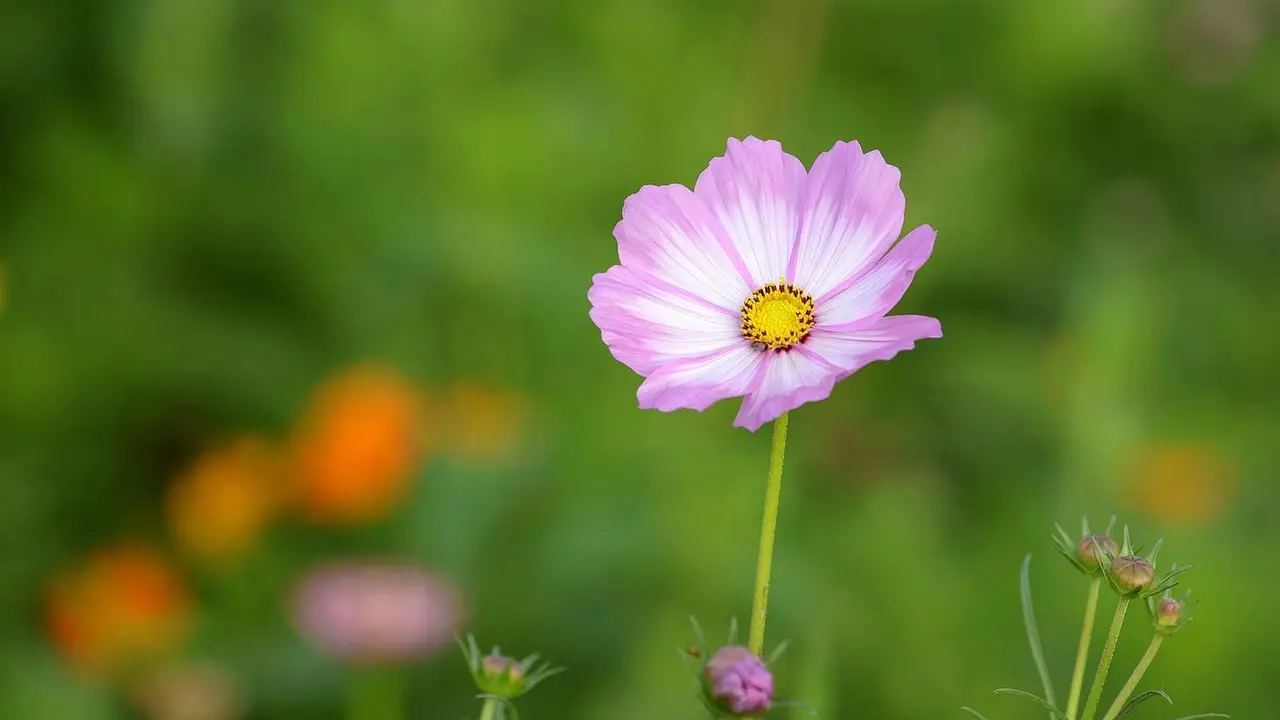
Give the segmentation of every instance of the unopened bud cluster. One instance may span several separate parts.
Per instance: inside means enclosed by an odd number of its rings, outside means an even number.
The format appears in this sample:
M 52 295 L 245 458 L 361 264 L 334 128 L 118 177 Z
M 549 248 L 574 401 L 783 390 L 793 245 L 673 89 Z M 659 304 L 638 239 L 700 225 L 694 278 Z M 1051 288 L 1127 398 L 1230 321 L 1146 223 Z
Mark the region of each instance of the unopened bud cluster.
M 518 661 L 501 653 L 500 649 L 496 647 L 488 654 L 482 654 L 473 636 L 468 635 L 465 642 L 459 638 L 459 643 L 476 687 L 482 694 L 509 700 L 519 697 L 530 691 L 540 682 L 562 670 L 539 660 L 539 656 L 535 654 Z

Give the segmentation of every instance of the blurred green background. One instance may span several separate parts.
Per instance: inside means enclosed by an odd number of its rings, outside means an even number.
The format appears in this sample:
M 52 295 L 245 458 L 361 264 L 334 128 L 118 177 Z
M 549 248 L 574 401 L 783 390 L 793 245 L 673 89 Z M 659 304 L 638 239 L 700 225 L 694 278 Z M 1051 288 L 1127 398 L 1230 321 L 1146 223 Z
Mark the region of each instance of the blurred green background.
M 617 261 L 611 232 L 625 197 L 644 184 L 691 183 L 730 136 L 775 137 L 807 164 L 839 139 L 857 139 L 902 169 L 909 223 L 938 228 L 937 249 L 898 310 L 940 317 L 947 337 L 852 376 L 828 400 L 793 413 L 768 637 L 792 642 L 778 668 L 779 692 L 834 718 L 950 718 L 970 704 L 997 720 L 1044 714 L 989 690 L 1011 685 L 1038 692 L 1018 609 L 1017 566 L 1028 551 L 1048 661 L 1064 695 L 1085 596 L 1084 580 L 1050 550 L 1049 528 L 1117 513 L 1145 538 L 1166 537 L 1162 560 L 1198 564 L 1185 581 L 1202 600 L 1196 622 L 1166 645 L 1143 686 L 1170 691 L 1175 708 L 1147 706 L 1133 717 L 1170 718 L 1207 710 L 1265 719 L 1280 708 L 1280 591 L 1277 241 L 1280 216 L 1280 4 L 1263 0 L 1071 0 L 439 1 L 67 0 L 0 7 L 0 479 L 0 718 L 134 718 L 136 670 L 86 674 L 74 658 L 88 640 L 56 633 L 57 615 L 112 601 L 51 590 L 102 548 L 139 543 L 161 554 L 193 620 L 156 660 L 215 667 L 238 686 L 252 718 L 340 718 L 343 669 L 296 635 L 288 619 L 289 588 L 313 564 L 354 555 L 406 558 L 454 582 L 466 596 L 467 628 L 517 654 L 539 651 L 569 669 L 520 702 L 522 718 L 697 718 L 692 681 L 673 649 L 692 643 L 691 614 L 715 637 L 748 612 L 769 436 L 730 427 L 737 403 L 670 415 L 636 410 L 637 377 L 610 357 L 586 311 L 590 277 Z M 369 522 L 318 522 L 289 502 L 246 523 L 244 543 L 211 562 L 183 536 L 219 528 L 175 517 L 174 487 L 198 458 L 244 435 L 292 449 L 317 387 L 371 362 L 420 389 L 423 414 L 406 492 Z M 449 648 L 408 666 L 410 717 L 454 719 L 479 714 L 461 658 Z M 1145 622 L 1133 620 L 1121 644 L 1114 689 L 1148 642 Z

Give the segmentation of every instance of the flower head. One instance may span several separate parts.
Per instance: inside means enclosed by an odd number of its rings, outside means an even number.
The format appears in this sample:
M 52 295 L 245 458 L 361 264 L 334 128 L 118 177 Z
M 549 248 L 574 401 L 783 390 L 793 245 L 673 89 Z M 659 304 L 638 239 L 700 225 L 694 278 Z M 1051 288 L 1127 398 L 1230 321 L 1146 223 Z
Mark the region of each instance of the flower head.
M 839 143 L 817 158 L 809 172 L 777 142 L 751 138 L 729 141 L 726 155 L 713 159 L 691 190 L 681 185 L 646 186 L 625 201 L 622 219 L 614 229 L 621 263 L 596 276 L 589 294 L 592 317 L 614 357 L 645 378 L 638 391 L 640 407 L 669 411 L 682 408 L 702 410 L 721 399 L 744 397 L 735 424 L 753 431 L 784 412 L 828 396 L 836 383 L 872 361 L 889 359 L 921 339 L 942 337 L 939 321 L 924 316 L 888 316 L 932 251 L 935 234 L 930 226 L 919 226 L 898 242 L 904 219 L 905 198 L 899 187 L 900 173 L 876 152 L 864 153 L 857 143 Z
M 173 665 L 163 667 L 144 676 L 134 689 L 133 701 L 144 717 L 156 720 L 236 720 L 245 716 L 247 704 L 242 687 L 226 669 L 213 665 Z
M 1116 520 L 1113 515 L 1104 533 L 1092 533 L 1087 516 L 1082 518 L 1081 537 L 1078 541 L 1073 541 L 1070 535 L 1059 525 L 1055 526 L 1056 533 L 1052 537 L 1059 552 L 1080 571 L 1088 575 L 1098 576 L 1104 572 L 1114 558 L 1120 554 L 1119 544 L 1110 536 Z
M 48 598 L 48 621 L 53 643 L 77 669 L 93 675 L 101 675 L 128 668 L 136 663 L 155 659 L 175 649 L 185 637 L 190 624 L 191 602 L 185 585 L 169 561 L 152 548 L 143 545 L 123 544 L 98 550 L 82 564 L 60 575 L 53 581 Z
M 391 662 L 423 657 L 447 645 L 461 619 L 462 607 L 458 592 L 446 581 L 410 565 L 349 562 L 322 567 L 309 574 L 301 584 L 295 598 L 294 617 L 298 630 L 322 651 L 336 658 L 356 663 Z
M 1141 508 L 1146 515 L 1169 522 L 1200 524 L 1212 521 L 1228 511 L 1239 495 L 1239 474 L 1222 448 L 1206 443 L 1152 443 L 1140 449 L 1133 467 L 1130 494 L 1136 507 Z
M 388 370 L 362 365 L 345 372 L 323 385 L 312 399 L 294 439 L 293 471 L 297 501 L 303 512 L 313 520 L 336 524 L 357 524 L 381 520 L 405 494 L 420 456 L 423 425 L 419 394 L 410 383 Z
M 441 453 L 462 463 L 474 465 L 515 465 L 521 460 L 522 442 L 531 411 L 528 399 L 514 391 L 464 381 L 455 383 L 437 400 L 440 406 L 439 414 L 449 420 L 439 428 Z
M 549 663 L 541 662 L 538 653 L 519 660 L 506 656 L 496 647 L 488 654 L 482 654 L 473 635 L 467 635 L 466 640 L 458 640 L 474 682 L 481 693 L 509 701 L 527 693 L 544 680 L 564 670 L 559 667 L 552 667 Z
M 1147 597 L 1147 607 L 1152 619 L 1154 631 L 1163 635 L 1173 635 L 1192 620 L 1192 611 L 1193 607 L 1189 600 L 1190 592 L 1183 593 L 1180 599 L 1174 598 L 1171 590 L 1167 590 L 1158 596 Z
M 707 692 L 712 702 L 718 707 L 734 716 L 747 717 L 759 716 L 768 711 L 773 703 L 774 687 L 773 676 L 763 661 L 746 647 L 733 645 L 721 648 L 707 662 L 703 669 L 703 676 Z
M 1175 563 L 1170 570 L 1162 575 L 1156 571 L 1156 562 L 1164 540 L 1157 540 L 1150 550 L 1145 556 L 1138 553 L 1131 540 L 1127 525 L 1123 531 L 1123 539 L 1116 557 L 1109 556 L 1100 561 L 1100 567 L 1111 588 L 1122 597 L 1148 599 L 1166 592 L 1177 585 L 1176 577 L 1189 569 L 1193 566 L 1179 566 Z
M 264 440 L 254 437 L 246 437 L 201 455 L 169 488 L 166 498 L 166 513 L 171 532 L 185 549 L 200 558 L 212 561 L 222 561 L 241 556 L 252 549 L 277 507 L 278 461 L 273 448 Z
M 1124 593 L 1139 593 L 1148 589 L 1157 577 L 1154 567 L 1144 558 L 1132 555 L 1122 555 L 1114 560 L 1111 567 L 1110 576 L 1115 583 Z

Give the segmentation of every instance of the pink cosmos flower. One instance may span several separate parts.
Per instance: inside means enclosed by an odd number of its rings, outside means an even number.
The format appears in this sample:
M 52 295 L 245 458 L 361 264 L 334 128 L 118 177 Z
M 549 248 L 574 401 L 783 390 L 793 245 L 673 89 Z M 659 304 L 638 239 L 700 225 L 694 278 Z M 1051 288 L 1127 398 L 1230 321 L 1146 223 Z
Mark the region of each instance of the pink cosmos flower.
M 362 561 L 350 561 L 319 567 L 304 576 L 294 600 L 294 621 L 301 634 L 329 656 L 356 663 L 384 663 L 424 657 L 451 644 L 463 611 L 459 592 L 447 580 L 423 571 L 412 565 Z
M 682 185 L 646 186 L 625 201 L 622 220 L 614 228 L 621 263 L 596 276 L 588 294 L 592 317 L 614 357 L 645 378 L 638 391 L 640 408 L 668 411 L 684 408 L 703 410 L 720 399 L 744 397 L 734 424 L 752 430 L 801 404 L 826 398 L 838 382 L 874 360 L 888 360 L 920 339 L 942 337 L 938 320 L 920 315 L 888 316 L 932 251 L 936 231 L 925 224 L 898 240 L 904 222 L 905 198 L 899 186 L 900 173 L 875 151 L 864 154 L 858 144 L 841 142 L 818 157 L 809 171 L 775 141 L 743 140 L 730 139 L 726 154 L 711 161 L 692 191 Z

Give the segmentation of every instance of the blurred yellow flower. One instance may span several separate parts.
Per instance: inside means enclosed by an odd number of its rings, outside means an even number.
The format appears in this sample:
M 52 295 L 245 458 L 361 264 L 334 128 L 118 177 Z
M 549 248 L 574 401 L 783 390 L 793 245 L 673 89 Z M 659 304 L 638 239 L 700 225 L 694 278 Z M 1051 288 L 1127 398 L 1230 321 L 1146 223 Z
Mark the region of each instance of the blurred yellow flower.
M 192 607 L 185 585 L 175 570 L 161 554 L 145 545 L 123 544 L 95 551 L 84 563 L 57 576 L 49 587 L 46 610 L 50 637 L 57 649 L 76 669 L 93 676 L 107 675 L 174 650 L 186 638 Z
M 1175 522 L 1205 522 L 1220 516 L 1229 506 L 1237 494 L 1237 478 L 1229 460 L 1217 447 L 1206 444 L 1162 444 L 1150 445 L 1142 450 L 1136 462 L 1131 485 L 1132 500 L 1136 506 L 1155 518 Z
M 267 440 L 249 435 L 199 456 L 191 466 L 169 489 L 166 501 L 167 518 L 170 530 L 177 542 L 190 553 L 205 560 L 222 561 L 241 556 L 253 549 L 263 530 L 273 517 L 277 507 L 280 465 L 277 453 Z
M 294 437 L 292 455 L 295 500 L 303 514 L 317 522 L 339 524 L 359 524 L 383 519 L 405 495 L 425 448 L 426 435 L 419 393 L 411 383 L 387 369 L 360 365 L 347 370 L 320 387 L 313 396 Z
M 529 403 L 524 396 L 512 391 L 482 387 L 471 382 L 455 382 L 440 401 L 441 452 L 460 462 L 481 464 L 488 463 L 500 464 L 516 461 L 519 455 L 521 438 L 529 413 Z

